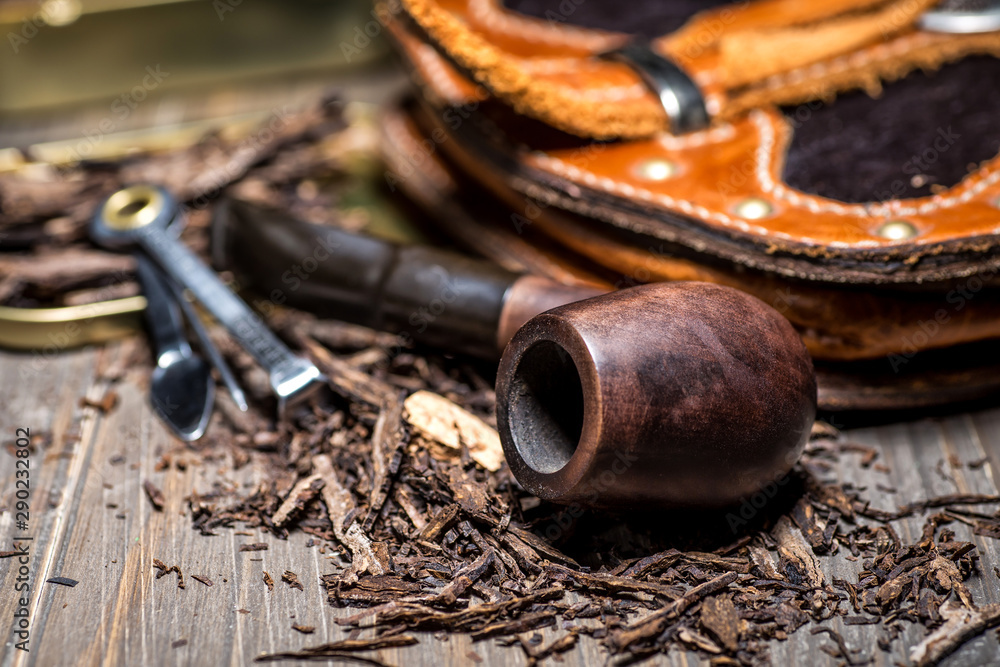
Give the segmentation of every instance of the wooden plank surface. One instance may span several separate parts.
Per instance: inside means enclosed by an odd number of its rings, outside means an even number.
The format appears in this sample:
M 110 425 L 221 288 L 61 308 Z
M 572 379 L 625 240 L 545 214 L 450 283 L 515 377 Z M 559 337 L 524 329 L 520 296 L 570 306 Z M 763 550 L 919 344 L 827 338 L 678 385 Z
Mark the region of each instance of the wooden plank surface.
M 264 474 L 252 464 L 235 471 L 231 460 L 203 461 L 192 453 L 187 466 L 157 470 L 157 461 L 174 443 L 147 406 L 145 371 L 132 368 L 114 387 L 120 402 L 108 415 L 78 403 L 82 395 L 98 401 L 112 384 L 104 377 L 128 355 L 128 342 L 40 359 L 32 355 L 0 354 L 0 441 L 10 443 L 16 427 L 27 427 L 51 441 L 32 455 L 31 653 L 14 650 L 12 640 L 16 559 L 0 559 L 0 629 L 3 633 L 0 667 L 16 665 L 107 664 L 111 665 L 178 664 L 245 665 L 263 653 L 298 649 L 348 637 L 348 631 L 333 622 L 354 610 L 329 606 L 319 576 L 337 571 L 341 562 L 334 548 L 305 547 L 310 536 L 294 532 L 286 542 L 257 530 L 221 529 L 211 538 L 193 531 L 185 496 L 209 491 L 216 484 L 250 487 Z M 856 453 L 845 453 L 828 474 L 866 488 L 874 506 L 891 511 L 903 503 L 950 492 L 997 494 L 995 474 L 1000 461 L 1000 408 L 977 413 L 848 431 L 850 440 L 877 448 L 887 471 L 859 466 Z M 474 643 L 464 636 L 425 636 L 419 645 L 377 652 L 374 657 L 394 665 L 473 665 L 473 655 L 487 665 L 525 665 L 523 651 L 488 640 Z M 864 657 L 873 656 L 876 665 L 909 664 L 909 649 L 923 636 L 924 629 L 908 624 L 887 653 L 877 650 L 878 626 L 846 626 L 837 618 L 828 622 Z M 822 666 L 841 662 L 820 650 L 833 642 L 807 627 L 770 647 L 774 664 Z M 967 582 L 978 603 L 1000 602 L 1000 583 L 992 568 L 1000 563 L 997 541 L 973 535 L 967 525 L 955 524 L 958 539 L 974 540 L 981 552 L 980 574 Z M 8 549 L 15 532 L 12 507 L 14 457 L 0 450 L 0 550 Z M 992 631 L 972 641 L 944 663 L 952 667 L 1000 663 L 1000 644 Z M 567 664 L 604 664 L 608 658 L 598 642 L 584 636 L 575 650 L 562 658 Z M 844 551 L 821 560 L 826 578 L 855 580 L 862 563 L 849 561 Z M 920 535 L 923 515 L 893 523 L 905 540 Z M 174 573 L 157 579 L 153 559 L 182 568 L 186 587 L 179 590 Z M 164 491 L 166 507 L 156 512 L 142 489 L 148 479 Z M 678 652 L 652 660 L 655 664 L 692 665 L 701 663 L 697 655 Z M 295 571 L 306 590 L 295 590 L 280 580 L 284 570 Z M 74 588 L 41 582 L 56 575 L 80 581 Z M 268 543 L 267 551 L 239 552 L 241 543 Z M 305 635 L 292 629 L 293 624 L 316 626 L 315 634 Z M 213 580 L 211 588 L 191 577 L 197 574 Z M 265 570 L 275 582 L 271 592 L 263 582 Z M 988 462 L 977 469 L 964 464 L 984 458 Z

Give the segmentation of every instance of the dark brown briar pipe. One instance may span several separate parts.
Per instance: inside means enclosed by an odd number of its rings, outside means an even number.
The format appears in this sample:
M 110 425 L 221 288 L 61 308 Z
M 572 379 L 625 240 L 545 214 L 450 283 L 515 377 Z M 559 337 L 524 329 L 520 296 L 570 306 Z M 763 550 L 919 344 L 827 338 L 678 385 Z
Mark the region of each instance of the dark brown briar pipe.
M 534 495 L 560 503 L 609 508 L 684 506 L 707 507 L 729 505 L 781 481 L 800 455 L 815 419 L 817 391 L 811 358 L 790 323 L 772 308 L 752 296 L 727 287 L 694 282 L 649 284 L 562 306 L 534 318 L 518 331 L 502 356 L 497 379 L 497 422 L 507 462 L 518 481 Z
M 275 303 L 292 306 L 327 317 L 386 331 L 429 345 L 490 359 L 498 359 L 512 335 L 530 318 L 553 307 L 604 293 L 600 288 L 586 285 L 566 286 L 544 278 L 510 272 L 490 262 L 427 246 L 405 246 L 291 218 L 287 213 L 237 200 L 226 200 L 217 207 L 212 226 L 213 265 L 235 271 L 241 284 L 246 284 Z
M 811 358 L 789 322 L 765 303 L 738 290 L 707 283 L 658 283 L 605 294 L 592 287 L 566 287 L 542 278 L 508 272 L 491 264 L 433 248 L 398 245 L 292 219 L 282 213 L 232 200 L 214 219 L 213 253 L 217 264 L 234 271 L 270 299 L 331 317 L 403 334 L 433 345 L 493 358 L 505 347 L 497 378 L 497 424 L 508 463 L 517 480 L 536 496 L 561 503 L 607 508 L 724 506 L 782 481 L 802 451 L 815 416 L 817 391 Z

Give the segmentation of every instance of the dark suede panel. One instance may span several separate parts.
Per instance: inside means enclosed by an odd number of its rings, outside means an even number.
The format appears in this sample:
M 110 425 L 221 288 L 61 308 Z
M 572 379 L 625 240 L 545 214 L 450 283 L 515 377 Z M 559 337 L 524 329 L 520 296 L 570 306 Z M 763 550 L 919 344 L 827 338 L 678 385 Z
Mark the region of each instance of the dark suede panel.
M 609 0 L 505 0 L 504 5 L 514 11 L 527 15 L 549 20 L 555 23 L 561 23 L 639 35 L 648 38 L 657 37 L 674 31 L 682 26 L 695 13 L 726 4 L 741 4 L 732 0 L 674 0 L 668 1 L 646 0 L 637 1 Z
M 952 187 L 980 163 L 1000 154 L 1000 59 L 976 56 L 929 74 L 919 72 L 885 86 L 882 96 L 874 99 L 860 92 L 841 95 L 829 106 L 817 102 L 784 110 L 796 129 L 785 168 L 785 180 L 792 188 L 846 202 L 883 201 L 894 198 L 912 198 L 933 194 L 932 185 Z

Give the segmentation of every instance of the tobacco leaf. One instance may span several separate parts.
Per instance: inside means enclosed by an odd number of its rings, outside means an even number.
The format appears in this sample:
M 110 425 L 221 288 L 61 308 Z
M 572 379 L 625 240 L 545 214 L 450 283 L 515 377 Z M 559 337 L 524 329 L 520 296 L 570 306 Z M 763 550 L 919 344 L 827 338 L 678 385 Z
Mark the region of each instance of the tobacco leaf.
M 415 431 L 427 439 L 458 451 L 463 445 L 467 448 L 472 459 L 491 472 L 496 472 L 503 465 L 504 459 L 499 436 L 496 431 L 477 417 L 442 396 L 426 390 L 420 390 L 407 397 L 404 404 L 407 421 Z
M 371 541 L 354 522 L 345 528 L 344 524 L 355 508 L 355 503 L 350 493 L 342 487 L 336 477 L 329 456 L 320 455 L 313 458 L 313 463 L 325 484 L 322 490 L 322 496 L 328 512 L 334 533 L 338 541 L 350 550 L 354 558 L 350 572 L 344 577 L 348 582 L 356 580 L 359 574 L 369 572 L 373 575 L 381 575 L 388 571 L 388 564 L 379 559 L 373 550 Z
M 939 663 L 969 640 L 1000 624 L 1000 605 L 988 605 L 981 608 L 966 608 L 953 601 L 947 601 L 940 608 L 940 615 L 946 622 L 911 649 L 910 658 L 918 667 L 928 667 Z
M 324 486 L 324 480 L 318 473 L 298 481 L 282 504 L 271 518 L 271 522 L 276 528 L 284 525 L 291 515 L 302 510 L 308 502 L 314 498 Z
M 362 525 L 362 530 L 370 531 L 389 494 L 391 484 L 401 464 L 406 438 L 402 423 L 403 402 L 398 399 L 390 399 L 382 407 L 372 435 L 372 458 L 374 465 L 375 477 L 370 495 L 368 513 Z
M 787 581 L 793 584 L 807 585 L 816 588 L 822 587 L 824 583 L 824 576 L 818 562 L 811 549 L 798 530 L 792 526 L 792 522 L 786 517 L 781 517 L 775 530 L 775 536 L 778 541 L 779 564 L 778 569 Z
M 620 651 L 639 641 L 654 638 L 662 632 L 670 621 L 676 618 L 696 602 L 728 586 L 737 579 L 737 573 L 729 572 L 693 588 L 682 596 L 661 609 L 634 623 L 627 626 L 623 629 L 612 634 L 610 644 Z
M 729 651 L 735 653 L 739 648 L 739 616 L 730 596 L 722 595 L 706 599 L 702 604 L 700 620 L 703 627 L 711 634 Z

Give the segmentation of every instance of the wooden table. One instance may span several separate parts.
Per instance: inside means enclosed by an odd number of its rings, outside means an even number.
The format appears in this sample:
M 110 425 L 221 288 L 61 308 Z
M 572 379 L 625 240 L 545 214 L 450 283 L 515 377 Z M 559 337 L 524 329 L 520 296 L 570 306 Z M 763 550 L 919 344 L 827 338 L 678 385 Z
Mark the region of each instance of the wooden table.
M 223 530 L 209 538 L 194 531 L 183 498 L 193 491 L 205 492 L 215 483 L 250 485 L 263 473 L 251 464 L 233 473 L 230 461 L 212 461 L 156 472 L 157 460 L 174 444 L 147 404 L 145 370 L 130 368 L 114 387 L 121 400 L 108 414 L 80 404 L 82 395 L 98 402 L 110 386 L 105 376 L 127 357 L 128 341 L 103 347 L 48 355 L 0 354 L 0 431 L 5 449 L 20 426 L 52 439 L 31 457 L 30 654 L 14 650 L 12 635 L 18 558 L 0 558 L 0 628 L 4 629 L 0 665 L 113 664 L 247 664 L 262 653 L 293 650 L 347 637 L 348 631 L 332 621 L 353 611 L 330 606 L 318 577 L 337 570 L 332 549 L 322 554 L 317 546 L 305 547 L 310 536 L 294 532 L 286 542 L 259 531 Z M 889 510 L 904 502 L 947 493 L 998 493 L 993 471 L 1000 470 L 1000 408 L 976 413 L 849 431 L 851 440 L 877 448 L 890 472 L 861 468 L 855 460 L 836 473 L 856 475 L 850 481 L 867 487 L 875 505 Z M 491 640 L 474 643 L 464 636 L 426 637 L 416 646 L 377 652 L 376 658 L 395 665 L 465 665 L 479 658 L 486 664 L 525 664 L 521 648 L 505 648 Z M 921 639 L 924 629 L 910 625 L 888 653 L 878 651 L 876 626 L 844 626 L 838 618 L 831 624 L 861 656 L 875 655 L 875 665 L 908 664 L 909 647 Z M 786 640 L 770 647 L 775 664 L 835 665 L 840 662 L 820 650 L 832 640 L 805 627 Z M 1000 602 L 1000 583 L 992 568 L 1000 563 L 1000 545 L 992 539 L 973 536 L 965 525 L 954 524 L 959 539 L 974 540 L 982 554 L 981 573 L 967 582 L 978 604 Z M 0 468 L 0 551 L 10 549 L 14 529 L 14 456 L 2 450 Z M 994 632 L 971 641 L 945 663 L 952 666 L 1000 664 L 1000 646 Z M 586 637 L 563 659 L 570 664 L 604 664 L 608 657 L 598 643 Z M 841 555 L 822 559 L 826 576 L 855 580 L 861 563 L 848 561 Z M 174 573 L 157 580 L 153 559 L 182 568 L 187 588 L 179 589 Z M 919 536 L 923 516 L 893 523 L 903 540 Z M 155 512 L 143 489 L 149 479 L 164 491 L 166 507 Z M 697 655 L 676 652 L 655 661 L 677 665 L 700 663 Z M 286 569 L 297 573 L 305 590 L 295 590 L 279 579 Z M 57 575 L 80 581 L 74 588 L 42 582 Z M 950 461 L 971 462 L 985 457 L 988 461 L 979 468 L 952 468 Z M 239 544 L 267 542 L 267 551 L 239 552 Z M 291 628 L 293 624 L 317 627 L 313 635 L 304 635 Z M 265 571 L 276 581 L 271 593 L 262 581 Z M 213 580 L 211 587 L 191 578 L 197 573 Z M 897 489 L 895 494 L 876 492 L 876 484 Z

